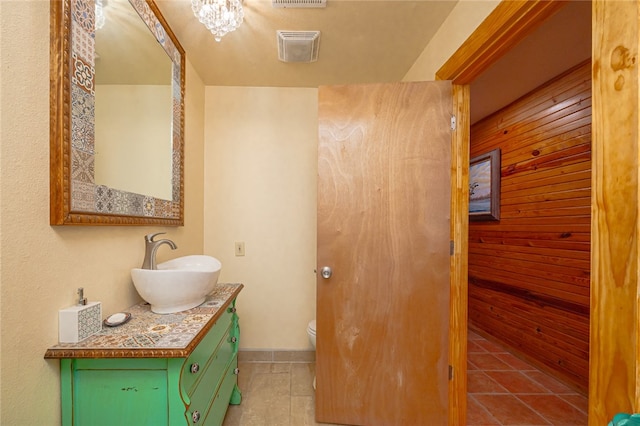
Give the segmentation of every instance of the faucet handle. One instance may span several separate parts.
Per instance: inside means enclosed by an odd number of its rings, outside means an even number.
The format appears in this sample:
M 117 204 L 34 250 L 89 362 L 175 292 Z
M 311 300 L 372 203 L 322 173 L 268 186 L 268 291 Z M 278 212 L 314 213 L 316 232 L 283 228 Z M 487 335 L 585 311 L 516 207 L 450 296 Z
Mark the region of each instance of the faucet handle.
M 159 233 L 154 233 L 145 235 L 145 242 L 149 243 L 152 242 L 157 235 L 162 235 L 167 233 L 164 232 L 157 232 Z

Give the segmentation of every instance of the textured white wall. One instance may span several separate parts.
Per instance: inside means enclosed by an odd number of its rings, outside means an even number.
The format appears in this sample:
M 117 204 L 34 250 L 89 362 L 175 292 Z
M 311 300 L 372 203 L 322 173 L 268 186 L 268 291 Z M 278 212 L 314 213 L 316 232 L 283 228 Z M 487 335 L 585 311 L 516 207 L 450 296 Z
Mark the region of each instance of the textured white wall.
M 435 80 L 435 74 L 438 70 L 495 8 L 501 2 L 498 0 L 460 0 L 418 58 L 402 80 L 407 81 L 414 81 Z
M 83 286 L 90 300 L 103 301 L 103 316 L 125 309 L 140 300 L 130 280 L 129 271 L 141 263 L 144 254 L 143 235 L 149 232 L 166 231 L 179 246 L 178 251 L 160 250 L 159 260 L 179 255 L 203 252 L 203 135 L 204 85 L 190 67 L 187 75 L 186 160 L 186 218 L 184 227 L 50 227 L 49 222 L 49 1 L 0 1 L 0 300 L 0 401 L 0 425 L 58 425 L 60 421 L 59 361 L 42 359 L 47 347 L 57 343 L 57 311 L 74 303 L 76 288 Z
M 241 347 L 245 349 L 307 349 L 309 345 L 306 330 L 308 322 L 315 317 L 316 199 L 317 153 L 317 89 L 280 88 L 206 87 L 205 196 L 205 252 L 220 259 L 222 263 L 221 281 L 245 283 L 238 305 L 242 332 Z M 234 256 L 234 244 L 237 240 L 245 243 L 246 254 L 243 258 Z

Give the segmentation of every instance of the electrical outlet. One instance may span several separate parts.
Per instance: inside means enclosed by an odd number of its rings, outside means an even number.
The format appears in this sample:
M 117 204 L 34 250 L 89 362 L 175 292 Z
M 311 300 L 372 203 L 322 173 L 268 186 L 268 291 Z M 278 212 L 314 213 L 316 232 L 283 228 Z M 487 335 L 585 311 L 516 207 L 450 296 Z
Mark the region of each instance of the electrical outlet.
M 245 246 L 244 242 L 236 242 L 235 245 L 235 255 L 238 256 L 244 256 L 245 254 Z

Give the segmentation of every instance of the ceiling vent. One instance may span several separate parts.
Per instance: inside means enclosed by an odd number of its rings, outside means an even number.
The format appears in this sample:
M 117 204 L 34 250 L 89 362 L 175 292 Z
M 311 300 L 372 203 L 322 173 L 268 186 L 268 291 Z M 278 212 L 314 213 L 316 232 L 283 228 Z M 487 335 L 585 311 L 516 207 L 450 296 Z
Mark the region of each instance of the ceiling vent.
M 326 8 L 326 0 L 272 0 L 272 7 L 277 8 Z
M 318 57 L 319 45 L 320 31 L 287 31 L 277 30 L 278 48 L 278 57 L 280 61 L 287 62 L 307 63 L 317 61 Z

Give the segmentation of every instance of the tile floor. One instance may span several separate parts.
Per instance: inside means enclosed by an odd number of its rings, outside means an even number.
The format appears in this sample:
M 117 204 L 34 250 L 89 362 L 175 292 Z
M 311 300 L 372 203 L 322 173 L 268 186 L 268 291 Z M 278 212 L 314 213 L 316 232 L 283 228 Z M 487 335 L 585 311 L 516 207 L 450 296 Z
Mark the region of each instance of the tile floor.
M 499 346 L 469 331 L 468 372 L 468 426 L 511 425 L 587 425 L 587 399 L 551 377 L 515 357 Z M 297 426 L 320 425 L 314 421 L 314 392 L 311 388 L 316 366 L 312 363 L 298 362 L 289 363 L 253 362 L 240 362 L 239 386 L 243 393 L 243 402 L 237 406 L 230 406 L 223 426 Z
M 587 398 L 579 394 L 560 382 L 517 358 L 498 345 L 470 331 L 468 345 L 468 407 L 467 426 L 510 425 L 587 425 Z
M 314 391 L 312 385 L 315 369 L 315 363 L 295 362 L 291 363 L 285 362 L 280 363 L 260 362 L 239 362 L 238 385 L 242 392 L 242 403 L 237 406 L 230 406 L 222 426 L 301 426 L 320 425 L 314 421 Z

